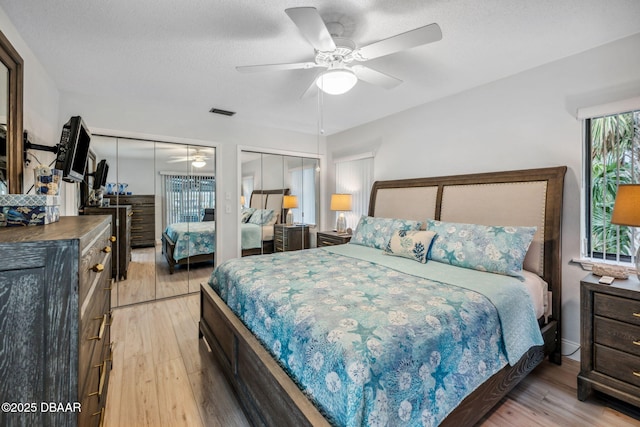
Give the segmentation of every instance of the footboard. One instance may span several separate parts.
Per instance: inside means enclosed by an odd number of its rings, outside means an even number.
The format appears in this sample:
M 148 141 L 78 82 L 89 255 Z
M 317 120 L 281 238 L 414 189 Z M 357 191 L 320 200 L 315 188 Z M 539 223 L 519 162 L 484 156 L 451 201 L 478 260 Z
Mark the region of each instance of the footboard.
M 175 244 L 167 234 L 163 231 L 162 238 L 162 245 L 163 253 L 169 265 L 170 274 L 173 274 L 174 272 L 175 261 L 173 255 Z
M 201 317 L 199 327 L 200 338 L 204 337 L 209 344 L 214 355 L 221 365 L 228 380 L 234 388 L 243 407 L 252 424 L 258 426 L 331 426 L 322 415 L 268 353 L 254 336 L 235 315 L 218 295 L 207 285 L 201 285 Z

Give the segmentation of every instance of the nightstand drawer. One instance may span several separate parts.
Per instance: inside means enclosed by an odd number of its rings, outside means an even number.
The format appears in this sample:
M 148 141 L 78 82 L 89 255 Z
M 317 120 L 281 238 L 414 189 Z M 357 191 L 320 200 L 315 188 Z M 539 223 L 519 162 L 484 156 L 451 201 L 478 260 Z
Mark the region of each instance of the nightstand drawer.
M 318 247 L 338 245 L 345 244 L 350 241 L 352 236 L 348 234 L 339 234 L 335 232 L 329 231 L 319 231 L 317 234 L 317 245 Z
M 640 386 L 640 357 L 606 347 L 596 344 L 594 350 L 594 360 L 595 370 L 609 376 L 636 386 Z
M 640 301 L 599 293 L 594 293 L 594 314 L 598 316 L 608 317 L 609 318 L 636 325 L 640 325 Z
M 594 341 L 599 344 L 605 345 L 640 357 L 640 326 L 633 325 L 606 318 L 596 316 L 594 320 Z

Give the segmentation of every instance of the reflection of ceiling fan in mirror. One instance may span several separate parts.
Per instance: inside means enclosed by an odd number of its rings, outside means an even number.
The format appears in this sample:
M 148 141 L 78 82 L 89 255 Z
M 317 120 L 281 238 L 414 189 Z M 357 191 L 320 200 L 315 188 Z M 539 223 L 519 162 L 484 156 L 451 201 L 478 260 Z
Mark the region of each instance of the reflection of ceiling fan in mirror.
M 190 161 L 192 166 L 198 168 L 203 168 L 206 164 L 206 160 L 209 160 L 211 158 L 206 156 L 208 150 L 198 148 L 198 149 L 193 150 L 193 153 L 190 153 L 186 156 L 176 156 L 172 157 L 172 159 L 167 161 L 167 163 L 176 163 L 181 162 Z
M 310 62 L 241 66 L 235 68 L 240 72 L 249 72 L 319 68 L 326 68 L 314 80 L 303 96 L 313 93 L 312 89 L 316 86 L 324 92 L 335 95 L 346 93 L 360 80 L 389 89 L 399 85 L 402 81 L 394 77 L 360 64 L 369 60 L 392 54 L 404 50 L 441 40 L 442 34 L 440 27 L 435 23 L 414 29 L 358 48 L 353 41 L 342 37 L 345 26 L 338 22 L 325 23 L 316 8 L 311 7 L 297 7 L 284 10 L 315 50 L 314 62 Z

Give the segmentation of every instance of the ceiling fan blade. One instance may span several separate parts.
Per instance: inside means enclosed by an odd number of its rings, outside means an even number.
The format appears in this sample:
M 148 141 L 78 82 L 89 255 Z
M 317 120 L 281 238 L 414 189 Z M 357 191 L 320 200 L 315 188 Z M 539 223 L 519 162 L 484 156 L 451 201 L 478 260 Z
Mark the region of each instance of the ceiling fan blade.
M 167 160 L 166 163 L 173 163 L 184 162 L 188 160 L 187 158 L 181 158 L 179 159 Z
M 363 65 L 355 65 L 350 68 L 354 71 L 358 79 L 371 84 L 382 87 L 386 89 L 390 89 L 395 87 L 402 83 L 402 81 L 396 78 L 386 74 Z
M 237 66 L 236 69 L 238 72 L 245 73 L 268 71 L 295 70 L 293 69 L 307 69 L 314 68 L 318 66 L 318 64 L 311 62 L 305 62 L 303 63 L 296 63 L 274 64 L 255 65 L 245 66 Z
M 405 32 L 368 45 L 358 49 L 357 54 L 362 61 L 373 59 L 422 45 L 441 40 L 442 38 L 442 33 L 438 24 L 434 23 L 429 25 Z
M 307 99 L 317 95 L 318 91 L 318 88 L 316 84 L 317 77 L 322 73 L 318 73 L 313 79 L 308 87 L 302 95 L 301 94 L 301 99 Z
M 317 51 L 328 52 L 335 50 L 336 46 L 325 24 L 316 8 L 310 7 L 287 8 L 285 12 L 296 25 L 299 29 L 305 38 Z

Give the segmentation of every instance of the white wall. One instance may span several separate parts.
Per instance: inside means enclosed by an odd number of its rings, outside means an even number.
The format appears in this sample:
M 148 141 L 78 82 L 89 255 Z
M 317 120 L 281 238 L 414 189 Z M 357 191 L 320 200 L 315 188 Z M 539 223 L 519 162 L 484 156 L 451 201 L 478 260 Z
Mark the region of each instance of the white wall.
M 28 131 L 30 141 L 39 144 L 53 146 L 59 141 L 61 126 L 58 117 L 59 92 L 52 80 L 26 44 L 9 19 L 2 8 L 0 8 L 0 28 L 22 58 L 24 63 L 23 122 L 24 129 Z M 24 191 L 28 190 L 33 183 L 33 167 L 39 164 L 32 157 L 30 164 L 25 170 Z M 40 151 L 32 151 L 42 163 L 49 164 L 56 157 L 51 153 Z M 69 189 L 74 187 L 66 183 L 62 189 L 62 193 L 69 193 Z M 67 214 L 67 206 L 63 205 L 61 209 L 61 214 Z M 75 204 L 75 198 L 71 198 L 70 205 Z
M 577 107 L 599 104 L 640 95 L 640 55 L 640 34 L 634 36 L 480 87 L 428 104 L 328 137 L 327 152 L 330 178 L 335 174 L 331 159 L 345 152 L 375 151 L 375 179 L 380 180 L 556 166 L 565 164 L 569 168 L 565 178 L 563 222 L 563 276 L 563 323 L 564 353 L 573 351 L 580 342 L 579 309 L 579 281 L 586 273 L 568 261 L 580 256 L 580 230 L 581 216 L 580 201 L 582 170 L 582 123 L 574 118 Z M 329 178 L 330 184 L 324 189 L 329 194 L 334 181 Z

